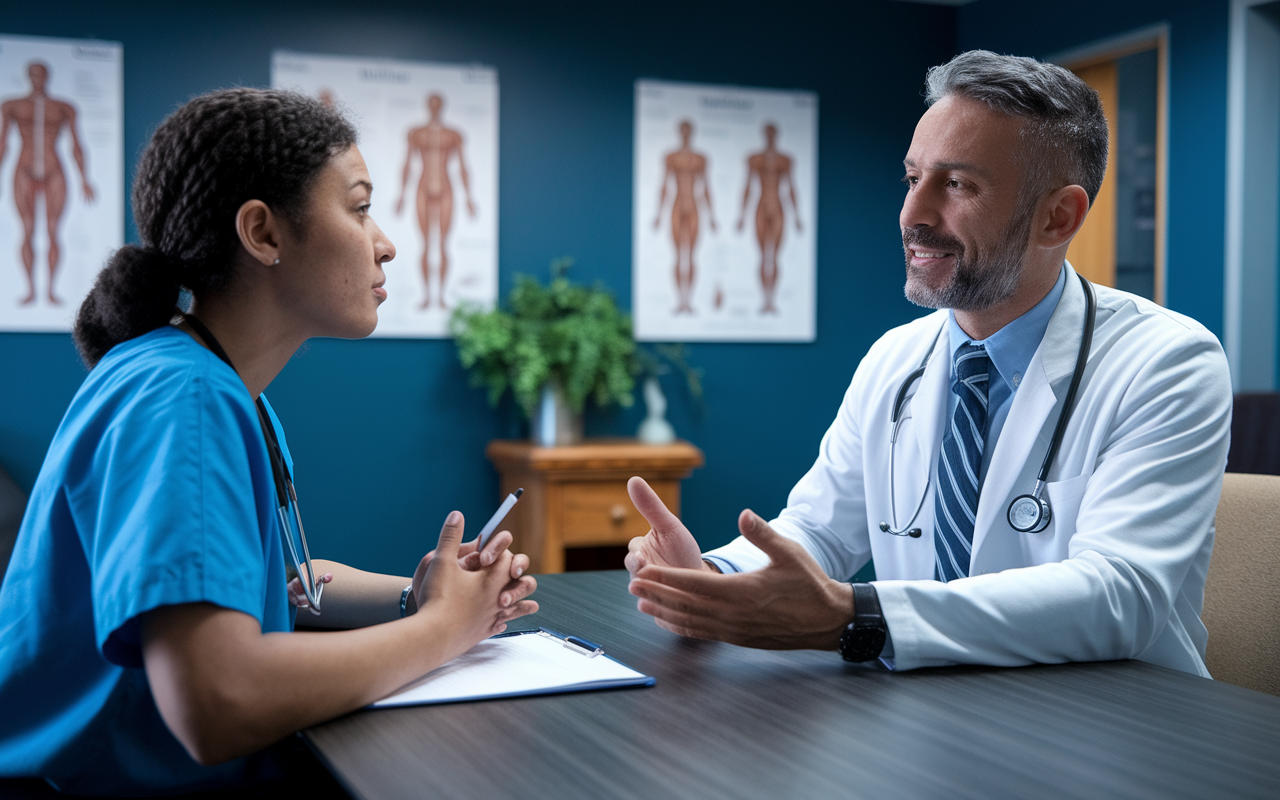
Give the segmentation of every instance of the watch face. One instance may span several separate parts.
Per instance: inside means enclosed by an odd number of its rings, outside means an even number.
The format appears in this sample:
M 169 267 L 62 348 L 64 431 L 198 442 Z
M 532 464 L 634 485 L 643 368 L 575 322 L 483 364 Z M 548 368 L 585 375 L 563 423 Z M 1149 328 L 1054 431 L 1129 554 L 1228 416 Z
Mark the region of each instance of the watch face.
M 856 627 L 851 625 L 841 634 L 840 645 L 841 656 L 844 660 L 852 662 L 863 662 L 872 660 L 878 657 L 883 650 L 886 638 L 886 630 L 882 627 Z

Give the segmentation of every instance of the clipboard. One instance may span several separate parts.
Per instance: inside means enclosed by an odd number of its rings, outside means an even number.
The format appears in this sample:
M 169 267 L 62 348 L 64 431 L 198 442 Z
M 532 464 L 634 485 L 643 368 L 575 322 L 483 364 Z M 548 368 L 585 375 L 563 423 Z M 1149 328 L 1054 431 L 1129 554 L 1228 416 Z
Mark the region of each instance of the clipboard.
M 534 630 L 509 632 L 484 640 L 467 652 L 400 689 L 390 696 L 371 704 L 370 708 L 443 704 L 493 699 L 554 694 L 636 686 L 653 686 L 656 679 L 631 668 L 606 654 L 601 647 L 587 640 L 541 628 Z

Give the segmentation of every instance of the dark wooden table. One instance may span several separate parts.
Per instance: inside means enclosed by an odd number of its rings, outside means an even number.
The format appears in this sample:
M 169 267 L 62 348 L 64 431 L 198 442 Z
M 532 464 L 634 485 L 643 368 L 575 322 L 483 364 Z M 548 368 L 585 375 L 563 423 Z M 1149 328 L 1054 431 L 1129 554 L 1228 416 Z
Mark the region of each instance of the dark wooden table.
M 519 627 L 547 627 L 592 639 L 626 663 L 657 678 L 656 687 L 428 707 L 362 711 L 308 730 L 304 735 L 356 798 L 590 798 L 1071 797 L 1145 798 L 1280 797 L 1280 698 L 1135 661 L 1010 668 L 948 668 L 896 674 L 843 663 L 835 653 L 754 651 L 720 643 L 681 640 L 636 611 L 622 571 L 541 576 L 537 598 L 544 609 Z

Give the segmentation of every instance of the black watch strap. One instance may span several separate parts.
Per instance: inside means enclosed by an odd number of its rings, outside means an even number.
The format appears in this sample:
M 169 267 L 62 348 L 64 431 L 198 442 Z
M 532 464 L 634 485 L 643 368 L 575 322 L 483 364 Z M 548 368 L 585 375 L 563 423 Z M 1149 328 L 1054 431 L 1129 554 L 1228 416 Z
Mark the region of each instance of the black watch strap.
M 842 634 L 840 640 L 840 651 L 843 659 L 852 662 L 863 662 L 878 658 L 884 647 L 887 636 L 887 631 L 875 588 L 871 583 L 853 583 L 854 607 L 854 619 Z
M 885 624 L 875 587 L 870 583 L 852 583 L 855 615 L 854 624 L 860 627 L 877 627 L 884 628 Z

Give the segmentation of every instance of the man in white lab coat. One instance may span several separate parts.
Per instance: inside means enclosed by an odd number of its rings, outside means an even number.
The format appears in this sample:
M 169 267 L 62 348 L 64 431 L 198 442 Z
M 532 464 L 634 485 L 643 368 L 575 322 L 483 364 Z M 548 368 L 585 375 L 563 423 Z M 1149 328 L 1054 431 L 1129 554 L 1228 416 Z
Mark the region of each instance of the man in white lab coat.
M 796 484 L 782 513 L 769 523 L 747 510 L 739 516 L 740 539 L 707 554 L 641 479 L 631 479 L 631 496 L 654 530 L 631 542 L 627 563 L 640 609 L 677 634 L 759 647 L 832 649 L 853 662 L 879 659 L 896 670 L 965 663 L 1000 665 L 1134 658 L 1202 675 L 1207 634 L 1199 618 L 1228 443 L 1232 397 L 1225 357 L 1215 337 L 1195 321 L 1127 293 L 1082 282 L 1064 256 L 1096 195 L 1106 168 L 1107 128 L 1096 93 L 1068 71 L 1035 61 L 974 50 L 928 73 L 928 104 L 904 161 L 906 196 L 900 217 L 910 301 L 940 311 L 888 332 L 864 356 L 810 471 Z M 844 582 L 872 558 L 878 580 L 863 585 Z M 1044 465 L 1061 422 L 1061 444 Z M 1073 381 L 1079 391 L 1064 414 Z

